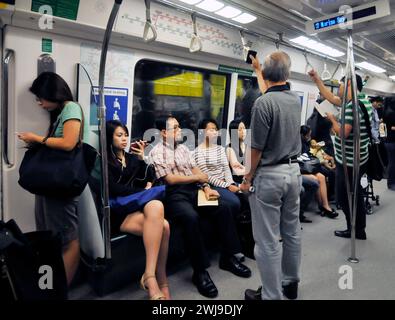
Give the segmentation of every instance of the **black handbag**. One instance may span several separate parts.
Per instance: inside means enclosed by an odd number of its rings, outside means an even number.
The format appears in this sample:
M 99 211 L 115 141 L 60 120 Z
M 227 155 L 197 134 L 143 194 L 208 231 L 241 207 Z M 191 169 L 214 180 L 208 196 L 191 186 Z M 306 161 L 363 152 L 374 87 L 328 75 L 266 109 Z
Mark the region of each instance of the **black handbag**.
M 82 111 L 82 119 L 80 133 L 80 140 L 76 147 L 71 151 L 60 150 L 51 148 L 41 144 L 35 145 L 26 151 L 19 170 L 20 177 L 18 183 L 26 190 L 34 194 L 39 195 L 53 197 L 74 197 L 80 195 L 86 187 L 97 156 L 96 150 L 91 146 L 82 142 L 82 136 L 84 125 L 84 117 Z M 60 121 L 56 122 L 52 131 L 47 137 L 51 137 L 54 133 Z
M 309 160 L 307 160 L 299 161 L 300 170 L 302 174 L 317 174 L 321 169 L 321 164 L 318 158 L 312 156 L 311 155 Z
M 386 151 L 382 147 L 381 143 L 375 143 L 372 136 L 371 129 L 371 125 L 369 120 L 369 116 L 366 107 L 360 100 L 359 103 L 360 107 L 362 110 L 367 130 L 368 130 L 368 135 L 370 140 L 370 144 L 368 148 L 368 152 L 369 156 L 367 164 L 367 175 L 372 179 L 380 182 L 383 178 L 385 169 L 384 160 L 386 155 L 382 155 L 381 153 Z
M 23 301 L 40 300 L 67 300 L 68 290 L 65 270 L 62 255 L 62 245 L 60 236 L 54 234 L 50 231 L 40 231 L 25 233 L 22 232 L 13 219 L 5 223 L 0 220 L 0 273 L 3 273 L 0 279 L 0 296 L 2 300 L 8 301 L 19 300 Z M 42 286 L 45 283 L 47 285 L 44 289 Z M 43 265 L 47 271 L 43 271 Z

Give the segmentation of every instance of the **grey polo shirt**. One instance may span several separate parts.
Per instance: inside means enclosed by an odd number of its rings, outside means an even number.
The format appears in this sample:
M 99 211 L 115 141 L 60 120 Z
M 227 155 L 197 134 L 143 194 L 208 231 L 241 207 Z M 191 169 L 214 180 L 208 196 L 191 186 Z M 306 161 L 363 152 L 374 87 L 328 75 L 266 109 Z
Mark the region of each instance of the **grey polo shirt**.
M 276 86 L 270 88 L 267 92 L 256 100 L 252 111 L 251 128 L 251 147 L 262 151 L 262 156 L 259 166 L 264 166 L 277 164 L 281 160 L 298 156 L 301 151 L 300 127 L 301 123 L 301 105 L 299 96 L 295 92 L 289 91 L 287 86 Z

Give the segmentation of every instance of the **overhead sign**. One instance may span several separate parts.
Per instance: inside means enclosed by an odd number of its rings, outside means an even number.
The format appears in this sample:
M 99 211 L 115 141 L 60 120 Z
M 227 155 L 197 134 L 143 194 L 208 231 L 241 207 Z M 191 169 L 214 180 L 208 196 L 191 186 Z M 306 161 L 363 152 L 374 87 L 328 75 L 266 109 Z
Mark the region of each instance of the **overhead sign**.
M 342 28 L 346 29 L 351 27 L 356 24 L 380 18 L 385 16 L 390 15 L 390 9 L 389 0 L 381 0 L 366 4 L 357 7 L 346 9 L 344 5 L 340 8 L 339 12 L 331 15 L 326 16 L 310 21 L 306 22 L 306 34 L 314 34 L 331 30 L 336 29 Z
M 241 75 L 250 76 L 252 76 L 253 72 L 253 71 L 248 69 L 238 68 L 230 66 L 223 65 L 219 65 L 218 70 L 218 71 L 228 73 L 237 73 Z
M 106 110 L 106 120 L 117 120 L 125 124 L 127 123 L 128 99 L 128 89 L 124 88 L 120 88 L 104 87 L 104 94 Z M 98 125 L 97 112 L 97 106 L 94 102 L 95 100 L 92 95 L 91 100 L 90 125 Z M 96 96 L 96 101 L 99 101 L 99 87 L 93 87 L 95 96 Z
M 32 0 L 31 11 L 40 12 L 40 7 L 45 6 L 50 6 L 52 10 L 54 16 L 72 20 L 77 20 L 78 11 L 80 0 Z

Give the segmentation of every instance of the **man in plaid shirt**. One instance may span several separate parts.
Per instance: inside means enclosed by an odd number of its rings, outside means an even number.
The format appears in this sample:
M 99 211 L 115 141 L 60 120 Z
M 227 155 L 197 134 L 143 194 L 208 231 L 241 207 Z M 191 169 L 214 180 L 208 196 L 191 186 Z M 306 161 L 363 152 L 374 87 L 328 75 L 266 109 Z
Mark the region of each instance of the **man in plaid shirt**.
M 162 141 L 152 149 L 149 156 L 150 162 L 154 165 L 157 177 L 167 185 L 165 207 L 166 218 L 181 225 L 183 229 L 185 245 L 190 258 L 193 269 L 192 281 L 196 286 L 199 292 L 206 297 L 217 297 L 218 291 L 206 269 L 210 264 L 207 255 L 199 224 L 200 216 L 206 216 L 214 220 L 221 243 L 221 255 L 219 264 L 220 268 L 231 272 L 238 276 L 247 278 L 251 276 L 251 270 L 240 262 L 234 255 L 241 252 L 241 248 L 230 203 L 226 203 L 219 198 L 218 192 L 210 188 L 207 175 L 201 172 L 196 165 L 191 153 L 187 147 L 178 143 L 181 139 L 181 129 L 177 120 L 170 116 L 166 119 L 157 121 L 156 126 L 161 132 Z M 203 189 L 207 199 L 218 198 L 219 206 L 211 206 L 197 207 L 197 194 L 199 189 Z

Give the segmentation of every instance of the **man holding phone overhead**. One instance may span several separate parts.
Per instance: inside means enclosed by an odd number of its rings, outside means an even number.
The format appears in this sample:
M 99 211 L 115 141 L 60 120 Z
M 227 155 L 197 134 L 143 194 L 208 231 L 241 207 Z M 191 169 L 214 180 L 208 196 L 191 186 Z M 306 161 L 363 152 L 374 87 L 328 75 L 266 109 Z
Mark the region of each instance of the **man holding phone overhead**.
M 263 84 L 267 89 L 263 95 L 257 99 L 252 110 L 251 127 L 251 152 L 247 154 L 246 163 L 250 163 L 251 169 L 244 177 L 240 189 L 247 193 L 253 183 L 256 191 L 249 196 L 253 229 L 255 244 L 254 253 L 263 285 L 257 290 L 247 289 L 245 293 L 246 300 L 283 300 L 283 294 L 290 299 L 297 299 L 298 283 L 300 279 L 301 246 L 299 213 L 299 197 L 301 189 L 301 176 L 297 159 L 302 145 L 299 136 L 301 107 L 298 95 L 290 90 L 287 81 L 290 75 L 291 61 L 289 55 L 284 52 L 278 51 L 266 57 L 262 73 L 257 59 L 252 59 L 258 76 L 262 78 Z M 278 242 L 281 237 L 283 242 Z

